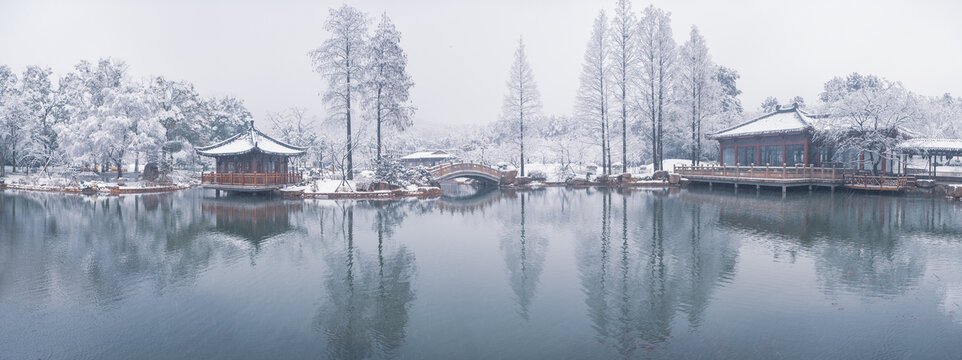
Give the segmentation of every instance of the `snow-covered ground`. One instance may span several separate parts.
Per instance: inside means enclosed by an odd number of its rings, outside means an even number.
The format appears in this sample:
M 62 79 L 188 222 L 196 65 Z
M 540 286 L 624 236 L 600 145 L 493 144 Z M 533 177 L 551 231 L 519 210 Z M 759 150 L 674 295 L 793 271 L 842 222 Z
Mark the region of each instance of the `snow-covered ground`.
M 2 178 L 6 184 L 24 189 L 39 190 L 57 190 L 82 188 L 88 186 L 106 187 L 124 189 L 140 189 L 154 187 L 172 186 L 183 187 L 200 184 L 199 172 L 184 170 L 176 170 L 167 175 L 171 184 L 165 185 L 160 185 L 154 182 L 141 181 L 139 173 L 124 172 L 121 181 L 117 181 L 116 172 L 101 174 L 90 172 L 78 172 L 66 171 L 61 168 L 51 168 L 47 173 L 38 173 L 12 172 L 12 167 L 8 166 L 6 170 L 6 176 Z
M 540 163 L 529 163 L 525 165 L 526 175 L 530 176 L 537 173 L 543 173 L 546 177 L 546 182 L 562 182 L 566 180 L 561 168 L 561 164 L 555 163 L 542 164 Z M 653 164 L 646 164 L 646 165 L 634 167 L 629 167 L 627 172 L 631 174 L 633 178 L 641 178 L 653 176 Z M 591 165 L 585 165 L 571 164 L 570 166 L 575 178 L 585 179 L 589 172 L 592 167 Z M 691 161 L 687 159 L 664 159 L 662 168 L 671 173 L 676 165 L 690 165 Z M 590 171 L 592 173 L 592 177 L 597 175 L 600 171 L 600 165 L 594 165 L 594 171 Z M 622 168 L 613 166 L 612 171 L 613 174 L 620 174 Z M 703 162 L 703 164 L 711 164 L 711 162 Z M 514 169 L 512 166 L 508 169 Z

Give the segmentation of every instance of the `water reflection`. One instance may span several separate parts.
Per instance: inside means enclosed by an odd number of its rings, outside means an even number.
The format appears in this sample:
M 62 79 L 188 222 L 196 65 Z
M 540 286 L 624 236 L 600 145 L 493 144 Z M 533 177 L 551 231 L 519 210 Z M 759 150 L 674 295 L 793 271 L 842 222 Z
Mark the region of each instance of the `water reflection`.
M 203 213 L 214 220 L 216 230 L 228 234 L 242 238 L 250 242 L 257 249 L 264 240 L 289 231 L 293 228 L 290 218 L 304 209 L 302 202 L 277 200 L 260 197 L 238 196 L 229 196 L 221 198 L 204 198 L 201 205 Z
M 726 236 L 711 231 L 711 222 L 702 221 L 701 208 L 697 205 L 668 200 L 665 195 L 616 195 L 611 192 L 604 192 L 601 197 L 600 231 L 583 231 L 578 253 L 578 264 L 589 317 L 592 321 L 599 342 L 609 344 L 623 357 L 636 356 L 639 349 L 651 351 L 671 337 L 677 314 L 684 314 L 690 331 L 697 329 L 710 302 L 712 292 L 722 282 L 733 276 L 738 254 L 737 242 Z
M 314 328 L 326 335 L 328 343 L 327 352 L 329 359 L 362 359 L 374 356 L 388 358 L 397 357 L 400 348 L 404 342 L 409 310 L 415 297 L 412 281 L 416 274 L 415 256 L 405 245 L 392 239 L 393 230 L 401 224 L 407 213 L 404 202 L 373 202 L 358 204 L 344 204 L 331 210 L 335 215 L 328 224 L 321 217 L 321 227 L 333 229 L 333 234 L 321 233 L 321 240 L 324 245 L 328 270 L 324 281 L 325 295 L 314 319 Z M 363 237 L 355 240 L 355 206 L 374 211 L 373 225 L 376 237 L 376 249 L 373 253 L 363 250 L 358 241 L 370 240 Z
M 505 213 L 509 217 L 502 219 L 503 228 L 500 240 L 500 248 L 503 254 L 510 285 L 514 293 L 519 315 L 525 320 L 529 319 L 529 313 L 532 300 L 535 295 L 544 264 L 548 245 L 547 239 L 536 232 L 526 229 L 526 204 L 527 193 L 513 193 L 509 196 L 518 196 L 518 209 L 516 213 L 509 212 Z
M 0 358 L 94 358 L 113 357 L 255 358 L 522 358 L 549 357 L 590 358 L 756 358 L 895 357 L 919 354 L 948 358 L 962 351 L 957 339 L 962 337 L 962 272 L 962 205 L 936 199 L 844 194 L 738 194 L 692 190 L 676 192 L 549 189 L 530 192 L 498 191 L 465 198 L 418 201 L 290 201 L 249 198 L 215 198 L 203 191 L 120 197 L 88 197 L 10 192 L 0 193 L 0 326 Z

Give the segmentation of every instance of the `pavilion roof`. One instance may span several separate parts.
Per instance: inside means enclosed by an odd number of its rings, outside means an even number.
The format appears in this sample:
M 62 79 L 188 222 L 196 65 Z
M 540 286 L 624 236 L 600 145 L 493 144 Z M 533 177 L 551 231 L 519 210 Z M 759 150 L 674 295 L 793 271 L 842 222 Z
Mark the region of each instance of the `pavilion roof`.
M 904 141 L 898 144 L 898 148 L 903 151 L 916 152 L 935 154 L 945 154 L 962 155 L 962 139 L 948 139 L 926 138 L 917 138 Z
M 731 138 L 747 136 L 768 135 L 772 135 L 799 132 L 812 129 L 814 123 L 813 118 L 818 117 L 800 110 L 796 104 L 790 107 L 781 108 L 777 108 L 774 112 L 768 113 L 754 119 L 720 131 L 709 136 L 711 139 Z
M 272 155 L 293 156 L 298 156 L 305 153 L 306 148 L 292 145 L 276 140 L 256 129 L 251 121 L 247 130 L 222 141 L 205 147 L 200 147 L 196 149 L 198 154 L 211 157 L 238 155 L 254 152 L 259 152 Z

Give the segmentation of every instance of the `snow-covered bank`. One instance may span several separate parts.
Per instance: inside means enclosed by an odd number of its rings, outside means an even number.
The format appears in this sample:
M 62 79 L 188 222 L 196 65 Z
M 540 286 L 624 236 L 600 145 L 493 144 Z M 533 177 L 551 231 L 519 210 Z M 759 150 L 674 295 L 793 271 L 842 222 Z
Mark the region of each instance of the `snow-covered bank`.
M 48 174 L 39 175 L 8 172 L 6 177 L 2 178 L 4 185 L 8 189 L 31 191 L 73 193 L 128 194 L 173 191 L 187 189 L 200 184 L 199 176 L 193 172 L 176 170 L 168 175 L 163 181 L 144 181 L 140 179 L 138 174 L 125 173 L 123 178 L 117 179 L 114 174 L 79 173 L 68 175 L 64 172 L 52 175 Z
M 363 191 L 359 189 L 359 181 L 351 180 L 324 179 L 311 181 L 307 185 L 289 186 L 280 190 L 285 198 L 310 198 L 333 199 L 392 199 L 410 197 L 426 198 L 431 197 L 437 197 L 441 195 L 441 189 L 437 187 L 420 187 L 413 184 L 403 188 Z

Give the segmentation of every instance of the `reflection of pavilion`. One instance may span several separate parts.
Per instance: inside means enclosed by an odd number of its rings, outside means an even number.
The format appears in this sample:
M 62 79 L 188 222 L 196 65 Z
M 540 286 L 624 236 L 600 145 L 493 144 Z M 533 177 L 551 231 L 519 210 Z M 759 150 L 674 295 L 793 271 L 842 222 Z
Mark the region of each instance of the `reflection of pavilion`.
M 229 234 L 241 237 L 251 242 L 256 246 L 263 240 L 285 232 L 291 229 L 290 220 L 290 213 L 302 211 L 303 203 L 273 200 L 263 200 L 248 198 L 229 197 L 216 199 L 205 199 L 202 203 L 202 210 L 205 215 L 214 217 L 216 230 Z

